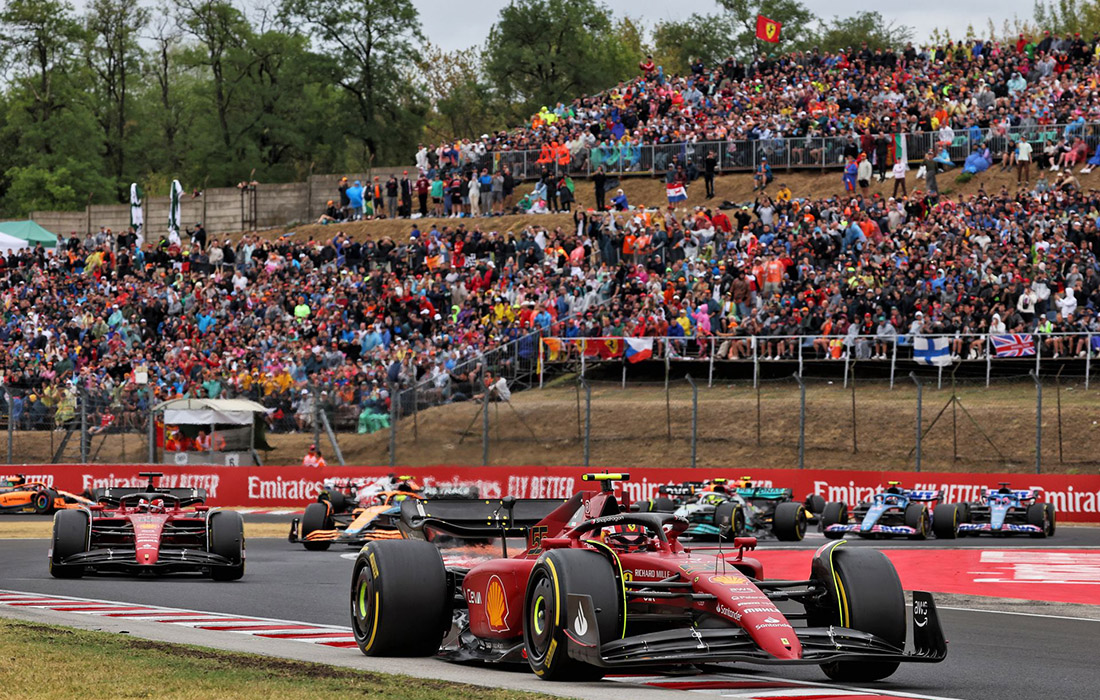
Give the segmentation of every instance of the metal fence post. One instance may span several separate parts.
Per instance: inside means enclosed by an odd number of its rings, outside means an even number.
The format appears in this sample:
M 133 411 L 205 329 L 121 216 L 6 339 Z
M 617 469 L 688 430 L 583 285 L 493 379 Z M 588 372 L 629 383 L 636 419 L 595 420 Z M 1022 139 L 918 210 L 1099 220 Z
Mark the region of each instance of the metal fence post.
M 800 391 L 799 435 L 798 446 L 798 466 L 800 470 L 805 468 L 805 384 L 801 376 L 797 373 L 792 375 L 798 384 Z
M 13 464 L 13 456 L 14 426 L 15 422 L 14 415 L 14 400 L 9 387 L 3 386 L 7 403 L 8 417 L 8 424 L 7 457 L 6 464 Z
M 80 403 L 80 458 L 82 464 L 86 464 L 88 456 L 88 432 L 87 409 L 87 395 L 84 386 L 77 389 L 77 398 Z
M 915 469 L 918 474 L 921 470 L 922 448 L 922 401 L 923 387 L 918 377 L 914 372 L 910 372 L 909 376 L 916 385 L 917 389 L 916 431 L 915 458 Z
M 400 400 L 396 383 L 391 383 L 389 392 L 390 404 L 390 427 L 389 450 L 389 466 L 392 467 L 396 466 L 396 445 L 398 418 L 398 404 Z
M 852 449 L 853 453 L 858 453 L 857 432 L 856 397 L 856 377 L 855 372 L 856 362 L 851 363 L 851 406 L 852 412 L 851 416 L 852 426 Z
M 321 409 L 320 404 L 320 390 L 319 386 L 315 384 L 310 384 L 310 390 L 313 400 L 311 417 L 313 430 L 313 444 L 320 446 L 320 433 L 321 429 L 319 413 Z
M 692 406 L 691 467 L 695 469 L 697 462 L 697 439 L 698 417 L 698 387 L 690 374 L 684 375 L 692 390 Z
M 708 388 L 711 388 L 713 384 L 713 376 L 716 347 L 715 338 L 711 337 L 709 340 L 710 348 L 709 356 L 708 379 Z
M 1029 373 L 1035 382 L 1036 390 L 1036 429 L 1035 466 L 1036 474 L 1041 474 L 1041 468 L 1042 420 L 1042 391 L 1041 378 L 1035 370 L 1030 370 Z
M 1086 391 L 1088 390 L 1089 386 L 1091 363 L 1091 358 L 1093 353 L 1092 340 L 1093 338 L 1092 333 L 1088 333 L 1086 340 L 1086 351 L 1085 374 L 1085 382 L 1084 386 Z
M 148 438 L 148 461 L 150 465 L 156 462 L 156 423 L 155 418 L 156 412 L 153 406 L 152 397 L 150 394 L 147 434 Z M 250 441 L 250 447 L 252 446 Z
M 481 383 L 484 394 L 482 422 L 483 423 L 482 448 L 482 465 L 487 467 L 489 460 L 489 438 L 490 428 L 489 405 L 489 387 L 486 383 L 486 370 L 484 364 L 482 367 Z
M 591 387 L 589 383 L 582 378 L 581 382 L 585 390 L 585 420 L 584 443 L 584 466 L 588 467 L 590 463 L 590 448 L 591 426 Z

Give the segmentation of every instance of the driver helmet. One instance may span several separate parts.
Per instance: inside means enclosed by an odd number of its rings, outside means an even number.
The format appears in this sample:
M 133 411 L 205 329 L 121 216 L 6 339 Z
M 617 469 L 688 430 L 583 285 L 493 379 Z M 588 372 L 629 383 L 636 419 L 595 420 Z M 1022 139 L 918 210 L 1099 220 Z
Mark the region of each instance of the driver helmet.
M 11 485 L 18 486 L 26 484 L 26 477 L 21 474 L 17 474 L 12 476 L 8 479 Z
M 900 482 L 896 481 L 890 481 L 888 487 L 885 491 L 886 493 L 895 494 L 899 494 L 903 492 L 903 490 L 900 485 Z
M 639 546 L 645 543 L 647 539 L 645 532 L 645 528 L 641 525 L 630 523 L 627 524 L 608 526 L 601 529 L 597 538 L 601 541 L 606 543 L 608 542 L 629 548 Z
M 164 513 L 166 509 L 165 504 L 165 500 L 158 498 L 157 499 L 153 499 L 149 505 L 149 511 L 153 513 Z
M 140 512 L 148 512 L 150 508 L 150 503 L 147 499 L 141 498 L 138 502 L 136 508 Z

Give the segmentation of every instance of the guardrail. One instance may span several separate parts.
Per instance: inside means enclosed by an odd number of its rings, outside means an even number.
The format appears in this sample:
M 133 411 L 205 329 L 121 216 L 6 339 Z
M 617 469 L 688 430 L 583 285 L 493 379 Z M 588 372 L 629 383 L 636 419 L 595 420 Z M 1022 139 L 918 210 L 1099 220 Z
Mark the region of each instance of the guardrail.
M 571 152 L 567 161 L 554 155 L 548 161 L 539 150 L 491 151 L 476 160 L 476 166 L 497 169 L 508 166 L 515 177 L 522 179 L 537 178 L 545 166 L 550 172 L 588 178 L 601 166 L 610 175 L 643 174 L 654 176 L 664 173 L 675 155 L 681 165 L 691 161 L 702 174 L 703 161 L 709 152 L 715 152 L 718 172 L 752 171 L 766 158 L 772 169 L 838 169 L 844 166 L 844 151 L 849 136 L 801 136 L 763 139 L 732 139 L 721 141 L 694 141 L 665 144 L 637 144 L 626 142 L 609 142 Z M 1034 161 L 1040 156 L 1043 144 L 1064 137 L 1082 137 L 1088 143 L 1090 156 L 1100 140 L 1100 122 L 1010 127 L 1004 130 L 988 128 L 977 131 L 963 130 L 954 133 L 950 142 L 942 142 L 940 131 L 907 133 L 903 135 L 909 162 L 919 162 L 930 149 L 938 154 L 945 149 L 952 162 L 963 162 L 976 145 L 987 144 L 996 152 L 1001 152 L 1016 139 L 1025 139 L 1035 146 Z M 458 165 L 462 167 L 475 162 L 460 158 Z
M 958 363 L 985 363 L 988 387 L 993 363 L 1008 360 L 1034 361 L 1034 371 L 1039 374 L 1044 360 L 1078 357 L 1085 362 L 1085 389 L 1089 386 L 1092 356 L 1100 357 L 1100 333 L 1084 333 L 968 334 L 933 334 L 884 336 L 870 335 L 833 336 L 807 335 L 748 335 L 674 336 L 631 338 L 619 337 L 545 337 L 540 340 L 538 375 L 540 388 L 544 381 L 546 365 L 561 362 L 579 362 L 581 377 L 592 362 L 620 360 L 625 364 L 651 358 L 667 361 L 703 360 L 708 362 L 708 387 L 712 385 L 715 362 L 752 362 L 754 387 L 759 383 L 761 363 L 797 361 L 799 378 L 807 361 L 861 362 L 889 363 L 891 389 L 900 362 L 913 362 L 938 367 L 942 378 L 942 369 Z

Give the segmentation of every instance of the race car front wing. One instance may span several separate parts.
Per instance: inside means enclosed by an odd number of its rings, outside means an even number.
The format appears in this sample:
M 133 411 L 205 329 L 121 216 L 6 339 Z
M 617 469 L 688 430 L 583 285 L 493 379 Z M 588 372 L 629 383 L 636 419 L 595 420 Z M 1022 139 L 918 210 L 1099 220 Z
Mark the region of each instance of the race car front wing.
M 237 564 L 223 556 L 205 550 L 184 548 L 160 548 L 155 563 L 147 564 L 141 562 L 134 547 L 119 547 L 117 548 L 98 548 L 88 551 L 74 554 L 56 563 L 65 566 L 87 566 L 104 571 L 131 571 L 135 569 L 147 570 L 193 570 L 211 566 L 225 566 Z
M 946 659 L 947 646 L 932 597 L 928 592 L 913 592 L 913 650 L 908 651 L 890 644 L 872 634 L 837 626 L 796 628 L 796 633 L 803 650 L 801 658 L 792 660 L 777 658 L 762 650 L 743 628 L 706 628 L 685 627 L 638 635 L 600 643 L 597 625 L 587 625 L 584 635 L 577 634 L 575 625 L 567 631 L 569 656 L 600 667 L 618 667 L 729 662 L 743 662 L 761 664 L 820 664 L 837 661 L 890 661 L 935 663 Z M 572 620 L 580 609 L 585 619 L 597 619 L 590 596 L 569 594 L 569 606 Z

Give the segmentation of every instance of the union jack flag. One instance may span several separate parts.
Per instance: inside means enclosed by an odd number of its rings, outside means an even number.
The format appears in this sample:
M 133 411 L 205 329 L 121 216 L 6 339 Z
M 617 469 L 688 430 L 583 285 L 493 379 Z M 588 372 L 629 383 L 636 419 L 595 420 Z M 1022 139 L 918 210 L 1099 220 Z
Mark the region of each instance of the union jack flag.
M 1036 351 L 1033 334 L 1012 334 L 1010 335 L 992 335 L 990 338 L 997 357 L 1022 357 L 1035 355 Z

